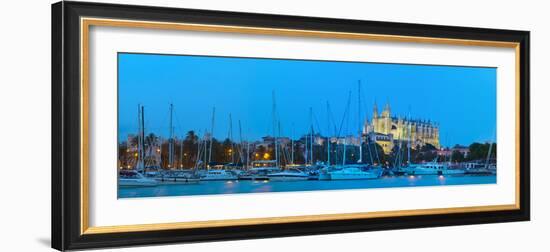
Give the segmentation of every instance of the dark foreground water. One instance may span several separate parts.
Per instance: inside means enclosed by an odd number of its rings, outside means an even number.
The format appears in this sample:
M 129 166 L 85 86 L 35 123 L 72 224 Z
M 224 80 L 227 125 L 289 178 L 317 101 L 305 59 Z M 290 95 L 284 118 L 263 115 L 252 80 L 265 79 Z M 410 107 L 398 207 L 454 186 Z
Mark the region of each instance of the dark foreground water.
M 119 198 L 169 196 L 202 195 L 243 193 L 274 192 L 304 191 L 323 190 L 359 189 L 372 188 L 404 187 L 423 186 L 463 185 L 474 184 L 492 184 L 496 183 L 496 175 L 480 176 L 449 176 L 423 175 L 412 177 L 407 176 L 391 177 L 383 177 L 378 179 L 368 180 L 356 180 L 322 181 L 315 180 L 286 182 L 254 181 L 202 181 L 196 184 L 170 185 L 161 185 L 154 187 L 119 188 L 118 193 Z

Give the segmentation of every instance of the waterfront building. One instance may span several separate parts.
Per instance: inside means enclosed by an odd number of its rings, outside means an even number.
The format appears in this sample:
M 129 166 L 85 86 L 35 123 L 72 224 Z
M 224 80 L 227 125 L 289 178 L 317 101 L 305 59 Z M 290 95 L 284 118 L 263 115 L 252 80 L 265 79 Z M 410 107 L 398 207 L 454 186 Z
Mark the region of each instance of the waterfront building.
M 262 136 L 262 141 L 257 145 L 261 145 L 267 148 L 268 147 L 274 144 L 275 140 L 275 137 L 269 136 L 264 136 L 263 138 Z M 291 139 L 288 137 L 277 137 L 277 143 L 283 146 L 285 146 L 290 145 Z
M 390 153 L 395 145 L 401 141 L 406 142 L 411 141 L 413 148 L 427 144 L 431 144 L 438 149 L 440 148 L 439 135 L 439 126 L 435 123 L 428 120 L 423 120 L 401 117 L 397 117 L 391 114 L 391 109 L 389 103 L 386 104 L 382 112 L 380 115 L 376 104 L 375 102 L 371 121 L 365 120 L 363 128 L 363 136 L 370 141 L 378 143 L 386 154 Z
M 357 135 L 346 135 L 348 136 L 335 137 L 331 137 L 331 143 L 335 143 L 339 145 L 345 145 L 343 144 L 350 146 L 359 146 L 360 144 L 359 137 L 358 139 Z
M 441 149 L 437 151 L 437 153 L 439 156 L 443 156 L 447 157 L 452 155 L 453 152 L 457 151 L 462 154 L 465 158 L 467 158 L 470 152 L 469 148 L 468 146 L 456 145 L 454 147 L 448 148 L 450 147 L 445 148 L 441 148 Z

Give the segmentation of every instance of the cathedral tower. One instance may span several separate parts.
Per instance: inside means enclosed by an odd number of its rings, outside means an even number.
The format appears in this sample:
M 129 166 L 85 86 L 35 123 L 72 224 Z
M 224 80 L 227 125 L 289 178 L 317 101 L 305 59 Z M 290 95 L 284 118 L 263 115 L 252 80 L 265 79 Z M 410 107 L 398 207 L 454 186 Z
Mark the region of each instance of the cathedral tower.
M 413 119 L 409 117 L 404 118 L 398 117 L 392 117 L 390 104 L 387 101 L 381 113 L 379 113 L 376 101 L 373 107 L 372 121 L 365 120 L 364 132 L 370 140 L 374 141 L 381 146 L 386 154 L 390 153 L 394 145 L 402 141 L 412 141 L 413 148 L 419 145 L 430 144 L 436 148 L 440 148 L 439 135 L 439 125 L 429 120 L 425 120 Z
M 376 101 L 375 100 L 373 107 L 373 118 L 378 118 L 378 109 Z

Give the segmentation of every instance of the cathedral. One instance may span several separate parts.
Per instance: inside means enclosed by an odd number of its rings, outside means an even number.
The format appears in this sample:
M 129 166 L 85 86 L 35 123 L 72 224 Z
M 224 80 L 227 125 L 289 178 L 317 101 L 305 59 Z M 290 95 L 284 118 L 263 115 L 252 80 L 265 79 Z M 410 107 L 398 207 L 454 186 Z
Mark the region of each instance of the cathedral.
M 400 118 L 391 115 L 390 104 L 386 104 L 381 114 L 378 113 L 378 109 L 376 103 L 374 105 L 372 118 L 370 122 L 366 119 L 363 129 L 363 135 L 367 138 L 369 142 L 375 142 L 382 146 L 384 153 L 388 154 L 391 152 L 395 145 L 402 141 L 405 148 L 409 138 L 412 143 L 411 148 L 415 148 L 429 143 L 438 149 L 440 148 L 439 135 L 439 126 L 430 121 L 420 120 L 415 120 L 408 118 Z

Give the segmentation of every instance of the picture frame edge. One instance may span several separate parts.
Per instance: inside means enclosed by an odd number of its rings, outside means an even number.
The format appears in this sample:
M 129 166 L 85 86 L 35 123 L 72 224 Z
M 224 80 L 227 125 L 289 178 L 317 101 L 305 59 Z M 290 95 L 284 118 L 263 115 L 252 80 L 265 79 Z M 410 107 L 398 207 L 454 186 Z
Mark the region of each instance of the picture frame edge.
M 518 42 L 521 50 L 520 69 L 520 184 L 520 209 L 505 211 L 443 215 L 401 217 L 404 223 L 390 224 L 387 218 L 372 221 L 326 221 L 303 224 L 301 229 L 295 225 L 281 224 L 272 225 L 274 228 L 262 233 L 250 227 L 246 232 L 231 235 L 222 235 L 236 227 L 216 229 L 221 233 L 207 234 L 202 230 L 189 239 L 182 236 L 189 233 L 176 230 L 143 232 L 139 233 L 138 238 L 130 239 L 137 233 L 127 234 L 114 234 L 82 235 L 80 217 L 80 169 L 68 169 L 80 163 L 79 151 L 80 139 L 74 139 L 80 132 L 79 115 L 79 104 L 74 102 L 81 97 L 74 95 L 81 93 L 77 82 L 81 73 L 74 70 L 74 62 L 79 63 L 79 40 L 78 33 L 79 25 L 74 22 L 82 15 L 90 14 L 88 7 L 106 6 L 123 12 L 133 8 L 143 11 L 167 10 L 197 13 L 205 12 L 211 15 L 223 13 L 228 16 L 248 15 L 255 18 L 263 17 L 265 14 L 180 9 L 172 8 L 65 1 L 52 4 L 52 56 L 51 97 L 52 125 L 51 197 L 51 247 L 61 251 L 72 249 L 77 249 L 167 243 L 264 238 L 337 233 L 416 228 L 471 224 L 496 223 L 514 221 L 530 221 L 530 215 L 530 67 L 530 32 L 526 31 L 415 24 L 403 24 L 386 22 L 272 15 L 284 20 L 305 20 L 326 22 L 334 19 L 340 25 L 348 23 L 354 26 L 363 24 L 378 25 L 382 28 L 386 24 L 406 30 L 411 27 L 418 30 L 426 29 L 429 34 L 429 29 L 450 30 L 437 33 L 441 36 L 448 34 L 454 37 L 460 36 L 477 38 L 487 36 L 480 33 L 498 34 L 497 39 Z

